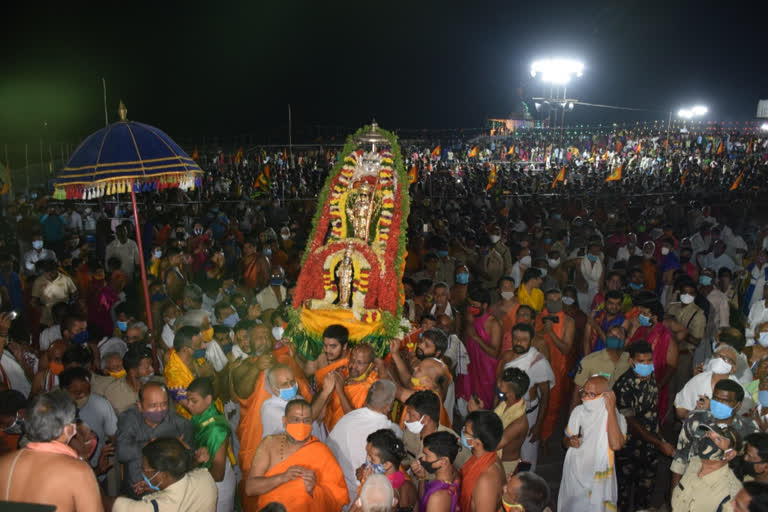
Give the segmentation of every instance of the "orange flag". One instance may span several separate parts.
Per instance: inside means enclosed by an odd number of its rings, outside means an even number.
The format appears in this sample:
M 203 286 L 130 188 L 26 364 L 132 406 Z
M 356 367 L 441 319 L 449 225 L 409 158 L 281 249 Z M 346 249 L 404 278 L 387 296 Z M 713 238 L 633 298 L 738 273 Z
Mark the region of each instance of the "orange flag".
M 722 141 L 721 141 L 718 147 L 717 151 L 717 155 L 722 155 L 724 152 L 724 145 Z
M 241 163 L 243 156 L 243 149 L 244 148 L 240 147 L 237 152 L 235 156 L 235 163 L 239 165 Z
M 639 142 L 637 146 L 635 151 L 638 155 L 642 148 L 642 142 L 643 141 Z
M 486 188 L 486 191 L 490 190 L 496 182 L 497 180 L 497 166 L 493 165 L 489 174 L 488 181 Z
M 417 180 L 418 174 L 417 170 L 417 166 L 415 163 L 410 170 L 408 174 L 409 182 L 411 184 L 415 183 Z
M 560 182 L 564 182 L 565 178 L 566 168 L 567 167 L 563 166 L 555 178 L 552 184 L 552 188 L 555 188 L 557 183 Z
M 10 168 L 7 166 L 5 166 L 5 174 L 4 178 L 0 187 L 0 195 L 4 195 L 9 193 L 11 189 L 12 185 Z
M 194 150 L 191 156 L 191 157 L 193 160 L 197 160 L 199 157 L 198 149 L 196 145 L 194 149 Z
M 744 170 L 742 170 L 729 189 L 729 191 L 733 191 L 737 190 L 739 186 L 744 174 Z
M 508 156 L 516 154 L 515 153 L 515 147 L 513 144 L 509 149 L 507 153 Z
M 470 150 L 470 151 L 468 155 L 468 158 L 476 157 L 478 154 L 478 150 L 477 145 Z
M 617 153 L 621 152 L 621 151 L 623 147 L 623 144 L 620 140 L 616 145 L 616 151 Z
M 613 170 L 606 178 L 604 182 L 616 181 L 620 181 L 622 177 L 623 168 L 623 164 L 621 164 Z
M 439 157 L 441 153 L 441 146 L 438 144 L 431 152 L 431 157 L 434 158 Z
M 287 149 L 285 148 L 284 147 L 283 154 L 283 161 L 287 161 L 288 157 L 287 153 Z
M 681 176 L 681 185 L 685 185 L 685 184 L 689 171 L 690 170 L 686 168 L 683 172 Z

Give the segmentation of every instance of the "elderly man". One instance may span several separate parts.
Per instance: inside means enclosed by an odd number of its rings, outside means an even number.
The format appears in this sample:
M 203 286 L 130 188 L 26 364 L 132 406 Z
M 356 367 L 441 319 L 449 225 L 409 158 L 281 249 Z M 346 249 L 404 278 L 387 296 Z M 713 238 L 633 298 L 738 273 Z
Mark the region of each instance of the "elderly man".
M 99 487 L 92 469 L 86 462 L 79 460 L 78 454 L 67 445 L 76 433 L 76 405 L 65 392 L 56 390 L 36 397 L 25 417 L 26 436 L 30 442 L 23 448 L 0 457 L 0 479 L 4 484 L 3 499 L 15 502 L 44 504 L 54 506 L 57 511 L 69 512 L 80 511 L 103 511 Z
M 566 430 L 567 441 L 569 446 L 564 462 L 562 479 L 558 499 L 558 512 L 574 512 L 616 510 L 618 498 L 616 478 L 613 463 L 613 453 L 624 446 L 627 427 L 625 419 L 616 409 L 616 397 L 610 389 L 607 378 L 600 376 L 588 378 L 582 390 L 582 404 L 572 410 Z
M 138 401 L 138 393 L 142 385 L 149 381 L 154 375 L 152 365 L 153 357 L 150 348 L 140 345 L 132 345 L 123 357 L 122 362 L 125 372 L 124 376 L 115 379 L 104 389 L 104 395 L 113 407 L 118 416 Z
M 366 452 L 367 436 L 373 432 L 382 429 L 390 429 L 394 431 L 398 438 L 402 438 L 402 430 L 387 417 L 391 409 L 395 396 L 396 386 L 393 382 L 386 380 L 378 380 L 371 386 L 364 406 L 345 415 L 336 425 L 328 436 L 327 443 L 340 465 L 346 481 L 350 496 L 354 496 L 359 483 L 356 474 L 356 469 L 366 461 Z
M 282 432 L 284 428 L 282 419 L 285 413 L 285 409 L 288 402 L 297 398 L 307 400 L 311 397 L 308 393 L 306 396 L 300 393 L 300 388 L 293 370 L 289 365 L 278 364 L 268 370 L 267 377 L 268 389 L 271 395 L 261 406 L 262 438 Z M 316 427 L 316 434 L 322 432 Z
M 142 447 L 151 440 L 162 437 L 180 438 L 186 442 L 192 442 L 194 433 L 191 423 L 169 408 L 169 398 L 167 390 L 162 383 L 151 381 L 144 384 L 140 388 L 136 405 L 123 412 L 118 418 L 118 423 L 116 449 L 118 461 L 124 465 L 123 484 L 123 493 L 135 497 L 146 493 L 150 490 L 142 476 Z
M 374 473 L 366 479 L 360 490 L 360 495 L 349 510 L 349 512 L 388 512 L 395 509 L 397 502 L 392 484 L 386 475 Z
M 316 510 L 322 512 L 336 512 L 349 502 L 349 496 L 342 471 L 332 452 L 326 446 L 311 435 L 312 413 L 310 404 L 301 398 L 286 403 L 282 420 L 283 432 L 266 437 L 260 444 L 245 482 L 245 494 L 252 497 L 258 496 L 258 502 L 255 508 L 245 507 L 246 512 L 257 511 L 272 502 L 282 503 L 289 510 Z
M 550 499 L 550 491 L 547 482 L 541 477 L 531 472 L 523 472 L 513 475 L 508 475 L 506 483 L 503 487 L 502 502 L 502 509 L 511 511 L 520 508 L 526 512 L 543 512 L 548 506 Z

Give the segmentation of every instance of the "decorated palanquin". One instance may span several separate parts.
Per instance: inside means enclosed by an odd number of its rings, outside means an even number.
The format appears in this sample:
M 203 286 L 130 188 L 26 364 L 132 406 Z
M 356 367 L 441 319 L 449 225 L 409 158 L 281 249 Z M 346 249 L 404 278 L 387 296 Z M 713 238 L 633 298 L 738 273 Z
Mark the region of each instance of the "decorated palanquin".
M 401 321 L 404 296 L 402 278 L 405 263 L 406 223 L 409 210 L 408 182 L 396 137 L 372 123 L 349 138 L 318 199 L 318 206 L 293 299 L 293 310 L 287 332 L 303 356 L 314 360 L 322 350 L 322 334 L 327 325 L 342 324 L 349 330 L 349 339 L 352 344 L 363 342 L 372 344 L 380 357 L 386 354 L 391 338 L 402 336 Z

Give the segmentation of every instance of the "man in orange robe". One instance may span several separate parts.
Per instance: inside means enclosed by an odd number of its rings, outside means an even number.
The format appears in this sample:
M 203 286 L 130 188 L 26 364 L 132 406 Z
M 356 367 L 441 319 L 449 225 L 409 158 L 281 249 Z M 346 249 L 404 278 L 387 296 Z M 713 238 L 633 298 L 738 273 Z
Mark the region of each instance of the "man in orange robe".
M 461 468 L 460 508 L 461 512 L 477 512 L 496 511 L 501 498 L 501 491 L 506 479 L 504 470 L 495 450 L 502 438 L 504 428 L 501 420 L 494 412 L 486 410 L 479 410 L 471 413 L 467 416 L 464 428 L 462 432 L 462 442 L 471 449 L 472 455 Z
M 262 324 L 254 327 L 250 333 L 252 350 L 248 359 L 234 362 L 230 374 L 230 388 L 232 396 L 236 397 L 241 408 L 241 418 L 237 431 L 238 438 L 241 442 L 237 461 L 245 474 L 251 466 L 258 447 L 263 437 L 261 411 L 262 404 L 272 396 L 266 381 L 266 370 L 278 364 L 286 365 L 292 368 L 299 390 L 299 394 L 306 400 L 311 400 L 311 391 L 302 371 L 297 364 L 290 346 L 284 345 L 274 350 L 274 340 L 268 327 Z M 248 512 L 258 510 L 255 499 L 245 496 L 243 500 L 243 508 Z
M 551 435 L 556 421 L 562 409 L 566 409 L 569 402 L 570 381 L 567 376 L 568 370 L 568 358 L 573 346 L 575 327 L 574 320 L 563 311 L 562 294 L 558 288 L 547 292 L 545 296 L 545 305 L 543 311 L 536 317 L 536 334 L 543 337 L 546 341 L 550 356 L 549 362 L 555 377 L 555 384 L 550 393 L 550 399 L 541 432 L 541 440 L 547 440 Z M 538 440 L 531 438 L 531 442 Z
M 312 425 L 312 409 L 309 403 L 300 399 L 288 402 L 283 420 L 286 432 L 266 437 L 259 446 L 245 482 L 246 496 L 257 497 L 256 511 L 273 502 L 281 503 L 288 510 L 298 510 L 316 512 L 337 512 L 350 501 L 347 488 L 341 468 L 330 450 L 326 446 L 311 435 Z
M 379 377 L 374 367 L 375 351 L 369 344 L 359 344 L 350 351 L 347 368 L 338 368 L 331 373 L 324 373 L 324 381 L 317 381 L 319 392 L 316 396 L 313 405 L 313 411 L 317 412 L 325 403 L 325 425 L 329 433 L 335 425 L 345 414 L 363 406 L 371 386 Z

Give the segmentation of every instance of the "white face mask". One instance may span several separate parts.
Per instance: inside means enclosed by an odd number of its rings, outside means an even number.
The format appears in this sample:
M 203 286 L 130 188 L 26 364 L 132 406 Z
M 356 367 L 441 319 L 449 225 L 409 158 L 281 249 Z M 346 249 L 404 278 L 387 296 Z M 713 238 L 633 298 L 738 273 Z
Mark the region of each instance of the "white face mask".
M 525 255 L 527 256 L 523 256 L 520 260 L 520 264 L 527 266 L 530 266 L 532 261 L 532 259 L 530 255 Z
M 490 235 L 489 237 L 492 243 L 496 243 L 502 238 L 498 235 Z
M 417 421 L 413 422 L 409 422 L 405 421 L 404 424 L 407 430 L 412 433 L 416 434 L 420 434 L 424 427 L 424 425 L 422 422 L 423 417 Z
M 515 292 L 513 291 L 507 291 L 499 293 L 504 300 L 510 300 L 514 298 L 515 296 Z
M 560 264 L 560 259 L 558 258 L 556 259 L 548 259 L 548 264 L 552 269 L 557 268 Z
M 601 408 L 605 408 L 604 399 L 602 395 L 592 400 L 584 401 L 583 400 L 582 404 L 587 411 L 591 413 L 598 412 Z
M 758 342 L 762 347 L 768 347 L 768 331 L 764 332 L 759 333 Z
M 571 298 L 573 297 L 563 296 L 562 299 L 563 304 L 568 305 L 572 305 L 575 303 L 575 299 Z
M 281 340 L 283 336 L 284 332 L 284 328 L 280 326 L 276 326 L 272 328 L 272 334 L 275 340 Z
M 670 251 L 670 249 L 666 247 L 662 247 L 660 251 L 662 255 L 668 255 Z
M 680 296 L 680 300 L 682 304 L 686 305 L 691 304 L 694 300 L 694 296 L 689 294 L 681 294 Z
M 708 364 L 709 370 L 716 374 L 724 375 L 726 374 L 730 374 L 732 367 L 732 365 L 719 357 L 714 357 Z
M 538 268 L 538 269 L 541 273 L 541 278 L 546 277 L 547 273 L 547 269 L 545 268 Z

